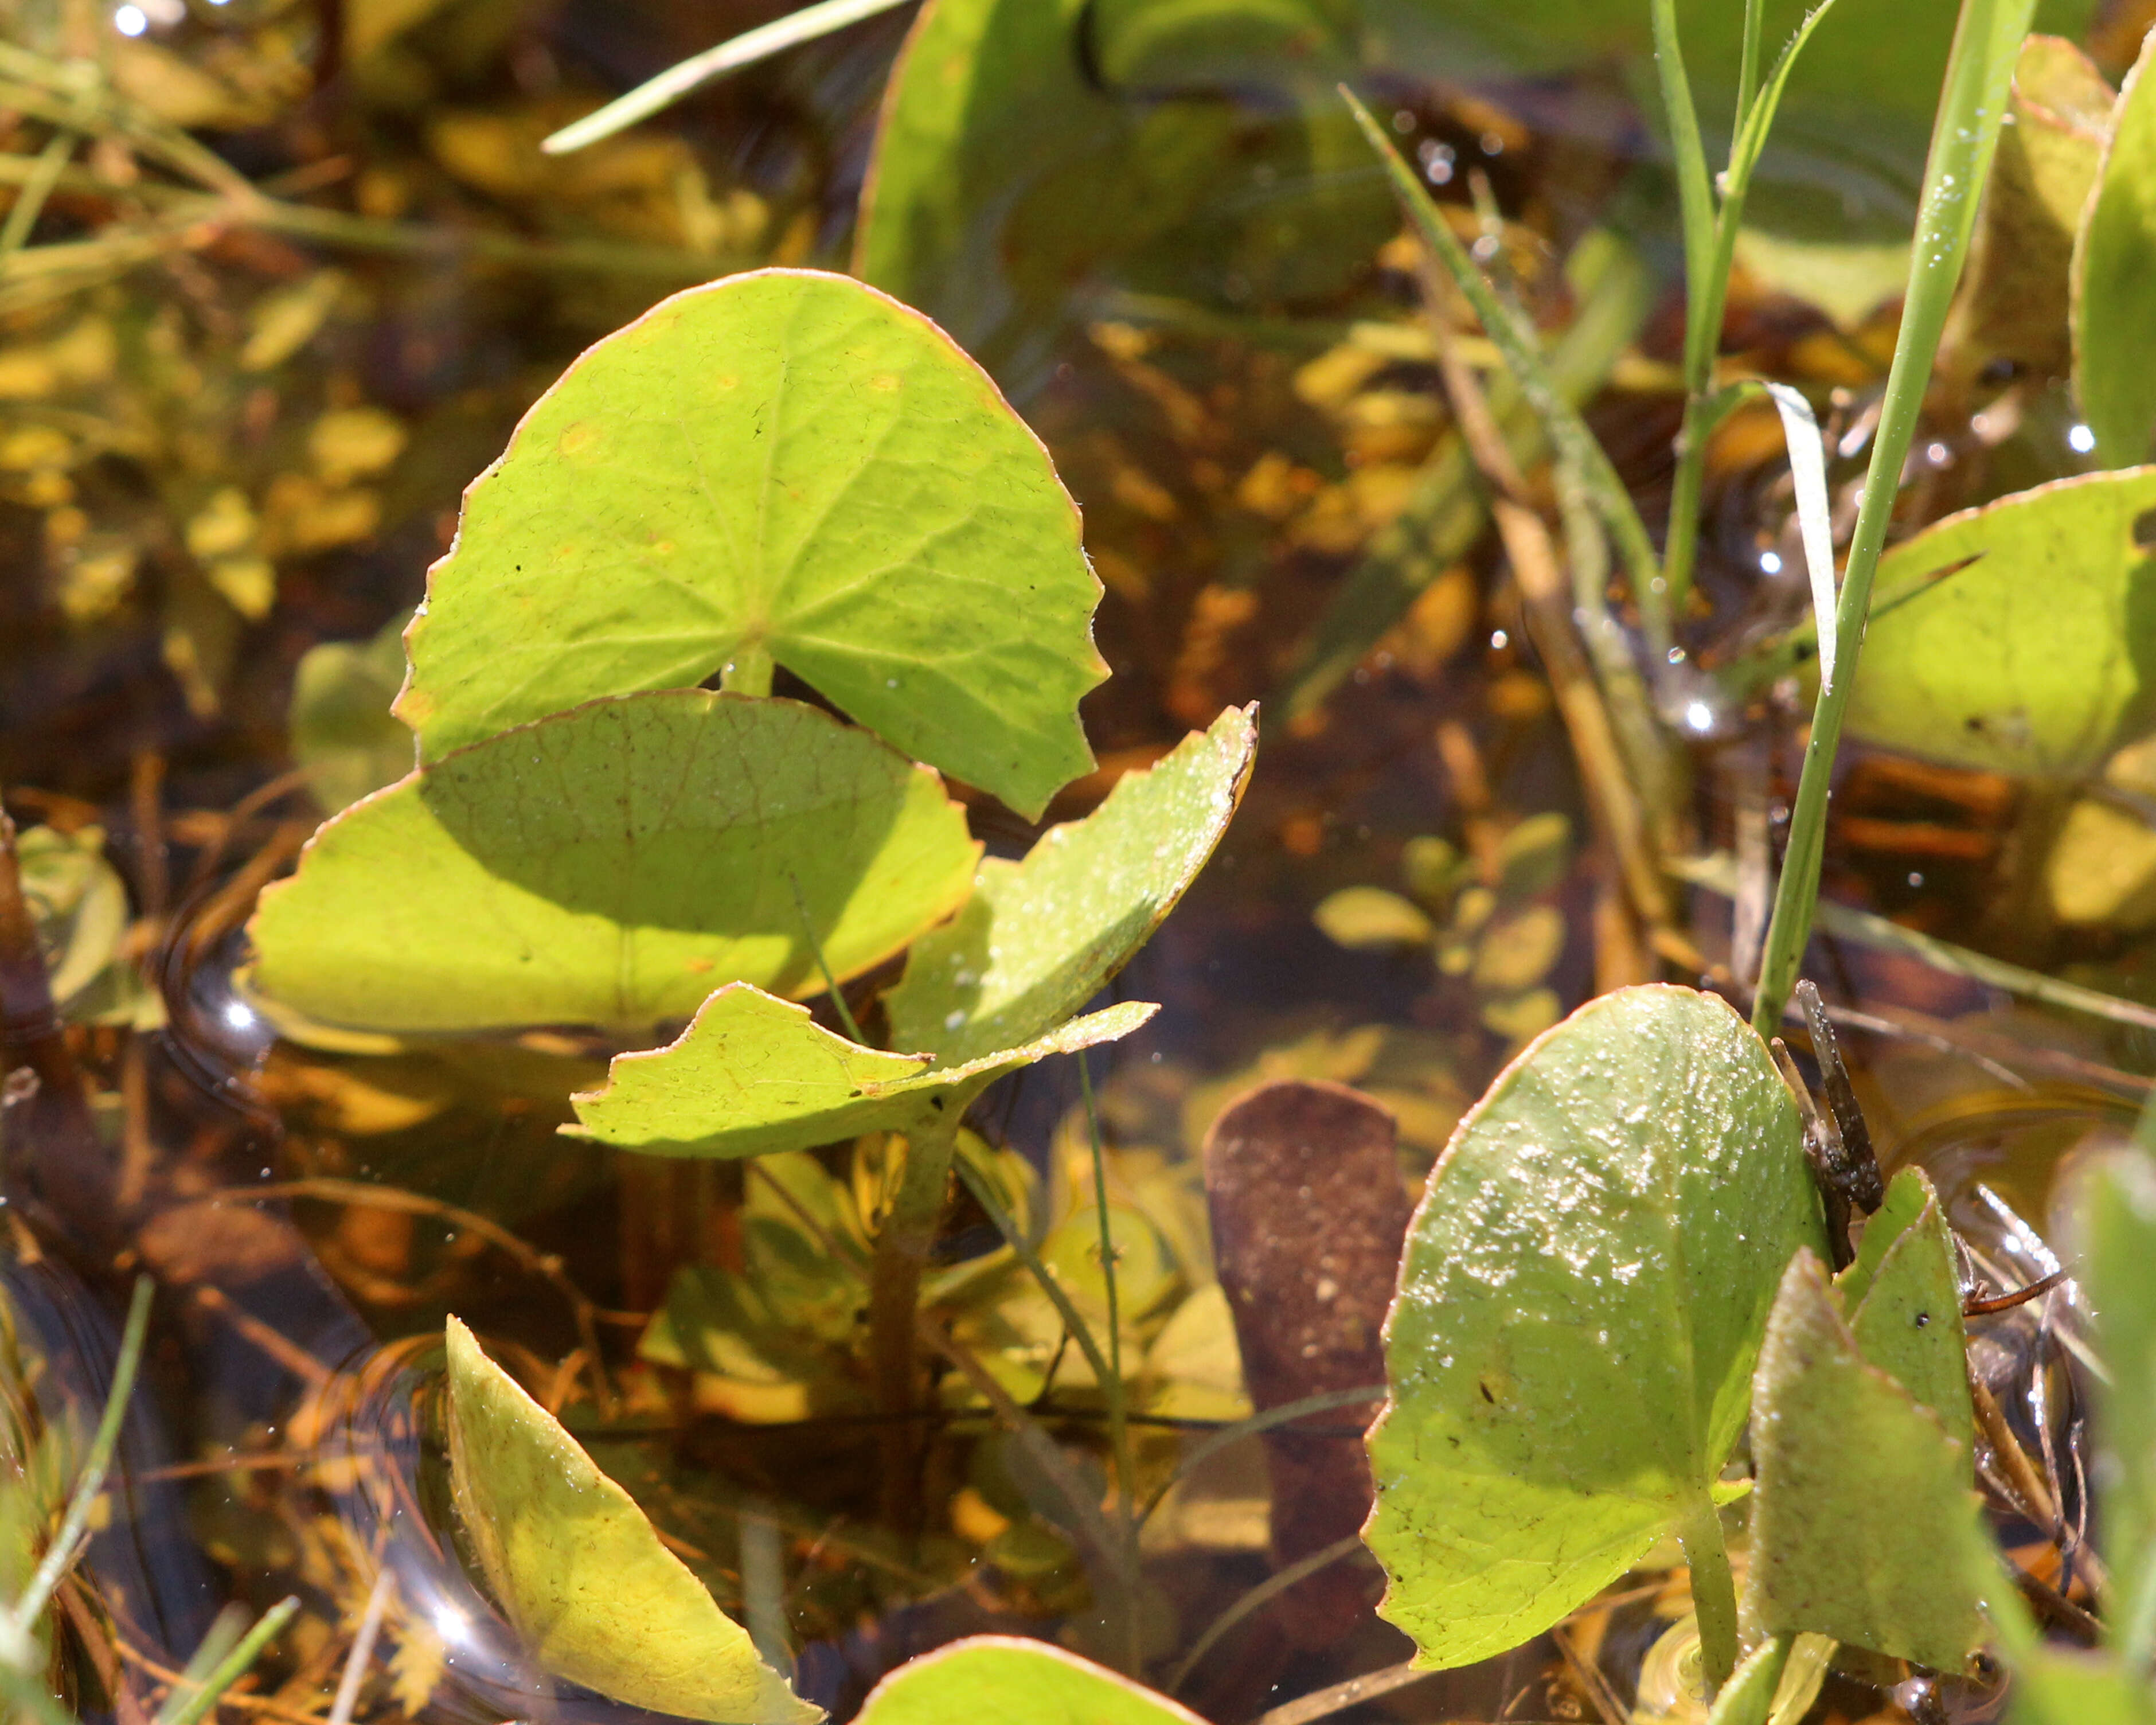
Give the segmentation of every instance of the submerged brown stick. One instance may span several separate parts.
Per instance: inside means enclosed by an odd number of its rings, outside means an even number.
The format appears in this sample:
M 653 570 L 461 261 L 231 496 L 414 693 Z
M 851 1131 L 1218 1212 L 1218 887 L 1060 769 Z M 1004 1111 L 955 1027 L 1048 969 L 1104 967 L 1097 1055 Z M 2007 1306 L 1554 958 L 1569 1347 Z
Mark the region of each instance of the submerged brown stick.
M 1393 1295 L 1411 1209 L 1395 1157 L 1393 1117 L 1368 1099 L 1338 1084 L 1292 1080 L 1260 1086 L 1229 1104 L 1209 1132 L 1203 1157 L 1219 1278 L 1230 1305 L 1252 1404 L 1261 1411 L 1317 1394 L 1383 1382 L 1382 1326 Z M 1356 1533 L 1368 1513 L 1372 1490 L 1368 1461 L 1358 1440 L 1313 1435 L 1291 1422 L 1263 1436 L 1272 1487 L 1271 1539 L 1276 1562 L 1291 1566 Z M 1342 1569 L 1316 1572 L 1286 1594 L 1283 1616 L 1287 1635 L 1301 1646 L 1327 1646 L 1347 1632 L 1367 1609 L 1363 1576 Z

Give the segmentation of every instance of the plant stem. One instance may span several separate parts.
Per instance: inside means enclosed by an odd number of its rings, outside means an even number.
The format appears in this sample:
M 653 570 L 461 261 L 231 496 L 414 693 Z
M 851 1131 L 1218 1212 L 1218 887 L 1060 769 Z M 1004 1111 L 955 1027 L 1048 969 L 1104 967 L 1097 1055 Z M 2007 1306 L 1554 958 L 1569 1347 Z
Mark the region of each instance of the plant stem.
M 1691 1589 L 1700 1638 L 1703 1667 L 1712 1689 L 1717 1691 L 1729 1680 L 1738 1655 L 1738 1615 L 1735 1590 L 1718 1510 L 1709 1495 L 1702 1492 L 1678 1532 L 1691 1573 Z
M 1810 937 L 1823 856 L 1825 823 L 1834 761 L 1861 649 L 1875 574 L 1943 329 L 1969 245 L 2004 111 L 2008 84 L 2035 0 L 1963 0 L 1930 151 L 1903 312 L 1835 616 L 1835 676 L 1820 688 L 1761 970 L 1753 1023 L 1763 1039 L 1778 1025 Z
M 923 1272 L 932 1247 L 955 1154 L 957 1134 L 971 1095 L 953 1094 L 937 1099 L 936 1111 L 907 1132 L 905 1167 L 897 1193 L 876 1236 L 870 1267 L 870 1368 L 879 1409 L 888 1417 L 911 1413 L 918 1391 L 916 1312 Z M 918 1435 L 911 1425 L 894 1417 L 886 1438 L 883 1496 L 886 1512 L 902 1513 L 911 1507 Z
M 1107 1372 L 1103 1383 L 1120 1496 L 1127 1517 L 1134 1508 L 1134 1471 L 1130 1450 L 1122 1361 L 1116 1255 L 1107 1205 L 1104 1145 L 1086 1055 L 1081 1050 L 1075 1057 L 1089 1132 L 1101 1259 L 1106 1303 Z
M 1717 1698 L 1707 1725 L 1765 1725 L 1794 1645 L 1794 1636 L 1778 1634 L 1760 1645 L 1743 1663 Z

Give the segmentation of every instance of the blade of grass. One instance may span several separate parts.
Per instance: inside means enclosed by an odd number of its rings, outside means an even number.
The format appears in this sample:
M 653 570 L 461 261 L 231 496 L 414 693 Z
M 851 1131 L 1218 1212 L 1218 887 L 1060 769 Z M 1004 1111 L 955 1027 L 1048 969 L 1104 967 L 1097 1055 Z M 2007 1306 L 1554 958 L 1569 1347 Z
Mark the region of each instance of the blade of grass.
M 297 1596 L 288 1596 L 268 1610 L 244 1639 L 221 1661 L 203 1682 L 176 1707 L 182 1692 L 177 1689 L 157 1717 L 157 1725 L 193 1725 L 212 1709 L 237 1680 L 246 1672 L 263 1650 L 297 1613 L 300 1602 Z
M 1833 683 L 1835 666 L 1834 621 L 1837 598 L 1830 503 L 1825 479 L 1824 448 L 1818 424 L 1809 402 L 1795 388 L 1776 382 L 1764 385 L 1779 411 L 1789 454 L 1802 547 L 1805 557 L 1819 636 L 1821 675 L 1826 684 Z
M 154 1286 L 146 1276 L 136 1281 L 116 1363 L 112 1384 L 90 1448 L 59 1529 L 23 1595 L 0 1615 L 0 1645 L 11 1650 L 26 1644 L 31 1627 L 44 1610 L 61 1579 L 75 1559 L 86 1538 L 89 1522 L 108 1472 L 141 1363 Z
M 1835 620 L 1836 680 L 1821 685 L 1806 749 L 1754 1007 L 1753 1024 L 1763 1039 L 1777 1027 L 1810 935 L 1820 880 L 1828 792 L 1850 689 L 1853 685 L 1876 567 L 1950 302 L 1964 261 L 2004 112 L 2008 85 L 2035 0 L 1963 0 L 1929 154 L 1902 316 Z
M 1687 316 L 1683 369 L 1688 398 L 1679 439 L 1663 565 L 1671 608 L 1680 614 L 1689 593 L 1696 557 L 1707 444 L 1715 426 L 1736 400 L 1715 387 L 1715 372 L 1728 285 L 1749 186 L 1796 59 L 1834 2 L 1823 0 L 1801 22 L 1753 98 L 1741 105 L 1727 167 L 1721 177 L 1721 203 L 1713 222 L 1712 253 L 1695 275 L 1687 229 Z M 1745 69 L 1749 72 L 1756 49 L 1757 0 L 1747 0 Z
M 1389 131 L 1344 84 L 1339 90 L 1385 169 L 1416 234 L 1467 300 L 1492 342 L 1497 347 L 1554 448 L 1577 466 L 1632 578 L 1650 643 L 1659 656 L 1671 645 L 1670 615 L 1659 561 L 1630 494 L 1584 420 L 1556 388 L 1538 347 L 1517 316 L 1477 267 L 1417 174 L 1396 149 Z
M 1828 901 L 1817 905 L 1815 923 L 1828 932 L 1879 950 L 1914 957 L 1942 971 L 2054 1007 L 2146 1029 L 2156 1029 L 2156 1008 L 2055 978 L 1923 934 L 1874 913 Z M 1726 852 L 1703 857 L 1674 860 L 1667 865 L 1673 875 L 1719 895 L 1733 897 L 1738 886 L 1738 865 Z
M 612 136 L 665 108 L 704 83 L 905 3 L 905 0 L 823 0 L 737 36 L 681 62 L 542 141 L 542 150 L 551 155 L 569 154 Z
M 1698 342 L 1697 326 L 1709 311 L 1719 311 L 1719 296 L 1707 294 L 1709 269 L 1715 245 L 1717 213 L 1697 111 L 1691 94 L 1677 33 L 1674 0 L 1651 0 L 1650 8 L 1655 64 L 1677 182 L 1687 290 L 1687 355 Z
M 56 131 L 37 157 L 33 172 L 24 183 L 0 229 L 0 257 L 17 251 L 27 243 L 44 205 L 57 184 L 76 144 L 76 133 L 64 130 Z
M 1763 0 L 1746 0 L 1740 52 L 1738 90 L 1735 113 L 1735 127 L 1740 134 L 1746 124 L 1758 87 L 1758 64 L 1763 25 Z

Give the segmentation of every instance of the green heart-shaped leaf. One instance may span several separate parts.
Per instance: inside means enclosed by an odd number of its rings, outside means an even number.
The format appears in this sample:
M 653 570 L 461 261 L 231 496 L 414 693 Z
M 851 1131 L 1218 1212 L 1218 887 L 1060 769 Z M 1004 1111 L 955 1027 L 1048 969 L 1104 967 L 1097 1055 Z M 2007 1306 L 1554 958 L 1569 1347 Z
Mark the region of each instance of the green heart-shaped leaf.
M 1012 1637 L 980 1636 L 963 1640 L 911 1660 L 878 1683 L 856 1717 L 858 1725 L 952 1725 L 954 1721 L 994 1722 L 998 1725 L 1203 1725 L 1204 1722 L 1170 1700 L 1116 1674 L 1048 1644 Z
M 855 1045 L 816 1025 L 804 1009 L 742 983 L 715 992 L 678 1040 L 663 1049 L 617 1056 L 604 1088 L 572 1097 L 580 1124 L 564 1132 L 611 1146 L 660 1155 L 735 1158 L 814 1146 L 876 1130 L 907 1132 L 963 1107 L 995 1077 L 1036 1060 L 1128 1035 L 1158 1010 L 1148 1003 L 1125 1003 L 1071 1022 L 1024 1046 L 998 1050 L 962 1065 L 929 1070 L 930 1056 L 880 1052 Z
M 2084 776 L 2156 718 L 2156 466 L 2055 482 L 1946 519 L 1895 548 L 1879 564 L 1880 603 L 1875 604 L 1849 706 L 1848 727 L 1863 741 L 1964 767 L 2060 778 Z
M 448 1321 L 448 1435 L 453 1491 L 461 1522 L 490 1591 L 534 1656 L 550 1671 L 631 1706 L 721 1725 L 809 1725 L 824 1717 L 760 1660 L 746 1631 L 722 1614 L 701 1582 L 665 1548 L 630 1496 L 601 1471 L 560 1424 L 483 1353 L 468 1328 L 453 1316 Z
M 469 490 L 455 546 L 430 573 L 427 603 L 408 639 L 413 670 L 396 711 L 418 731 L 427 760 L 592 697 L 699 683 L 725 669 L 783 665 L 902 751 L 992 792 L 1029 816 L 1092 762 L 1076 715 L 1078 699 L 1106 675 L 1090 634 L 1101 589 L 1081 550 L 1078 516 L 1041 445 L 978 367 L 926 318 L 859 282 L 817 272 L 770 270 L 733 276 L 671 297 L 579 358 L 524 418 L 505 454 Z
M 1795 1249 L 1825 1243 L 1794 1102 L 1758 1040 L 1721 999 L 1686 989 L 1652 985 L 1597 999 L 1529 1045 L 1465 1119 L 1433 1171 L 1411 1231 L 1386 1332 L 1389 1400 L 1369 1440 L 1377 1503 L 1364 1538 L 1391 1578 L 1382 1613 L 1414 1637 L 1426 1666 L 1459 1666 L 1516 1646 L 1592 1596 L 1679 1524 L 1711 1513 L 1719 1475 L 1746 1419 L 1752 1367 L 1779 1276 Z
M 407 1032 L 449 1032 L 535 1024 L 589 1024 L 635 1029 L 692 1012 L 716 987 L 735 979 L 804 996 L 822 988 L 808 935 L 841 979 L 881 962 L 952 911 L 965 897 L 978 850 L 934 774 L 820 711 L 795 703 L 684 691 L 596 701 L 448 756 L 343 812 L 315 834 L 292 880 L 267 890 L 251 925 L 257 986 L 273 999 L 329 1024 Z
M 1100 806 L 1082 820 L 1051 828 L 1020 863 L 991 859 L 981 866 L 973 897 L 957 918 L 921 939 L 910 953 L 906 974 L 886 1000 L 894 1041 L 905 1049 L 933 1050 L 944 1065 L 962 1064 L 1028 1041 L 1085 1004 L 1117 971 L 1165 917 L 1211 855 L 1235 812 L 1251 767 L 1256 741 L 1254 709 L 1229 708 L 1202 734 L 1194 733 L 1152 769 L 1125 774 Z
M 1789 1265 L 1769 1319 L 1754 1386 L 1752 1448 L 1756 1468 L 1745 1603 L 1748 1619 L 1765 1634 L 1810 1632 L 1947 1671 L 1958 1671 L 1985 1635 L 1975 1580 L 1992 1562 L 1979 1517 L 1968 1444 L 1951 1439 L 1938 1416 L 1866 1358 L 1838 1310 L 1820 1259 L 1806 1249 Z

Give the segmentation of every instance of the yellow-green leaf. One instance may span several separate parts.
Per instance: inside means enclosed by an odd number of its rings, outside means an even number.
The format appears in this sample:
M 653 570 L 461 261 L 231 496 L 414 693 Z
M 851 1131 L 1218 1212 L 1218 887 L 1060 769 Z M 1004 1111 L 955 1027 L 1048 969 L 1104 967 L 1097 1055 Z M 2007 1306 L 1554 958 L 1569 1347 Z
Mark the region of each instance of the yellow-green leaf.
M 414 1033 L 566 1022 L 635 1029 L 693 1012 L 713 989 L 735 979 L 803 997 L 822 988 L 808 934 L 842 979 L 896 952 L 963 901 L 978 850 L 936 778 L 865 734 L 803 705 L 685 690 L 597 701 L 448 756 L 341 814 L 316 834 L 292 879 L 266 891 L 251 926 L 257 988 L 277 1002 L 328 1024 Z
M 1594 1594 L 1681 1522 L 1711 1513 L 1717 1478 L 1746 1419 L 1753 1362 L 1779 1277 L 1794 1250 L 1825 1242 L 1794 1101 L 1755 1034 L 1717 997 L 1657 985 L 1625 989 L 1595 1000 L 1529 1045 L 1468 1115 L 1434 1169 L 1410 1234 L 1387 1331 L 1388 1404 L 1369 1440 L 1378 1502 L 1364 1538 L 1391 1580 L 1382 1613 L 1414 1637 L 1426 1666 L 1459 1666 L 1517 1646 Z
M 963 1065 L 929 1070 L 930 1056 L 878 1052 L 816 1026 L 805 1009 L 739 983 L 713 993 L 679 1040 L 665 1048 L 617 1056 L 604 1088 L 572 1097 L 580 1124 L 564 1132 L 620 1148 L 674 1157 L 741 1158 L 829 1143 L 871 1130 L 907 1131 L 963 1106 L 994 1077 L 1053 1054 L 1069 1052 L 1130 1034 L 1158 1010 L 1148 1003 L 1126 1003 L 1070 1022 L 1026 1045 L 995 1051 Z
M 1862 741 L 1959 766 L 2061 778 L 2093 773 L 2112 751 L 2148 729 L 2156 716 L 2156 466 L 2057 481 L 1947 518 L 1897 547 L 1880 562 L 1878 589 L 1846 723 Z
M 526 416 L 506 453 L 469 490 L 455 546 L 430 574 L 427 604 L 409 639 L 413 677 L 397 707 L 430 758 L 594 696 L 697 684 L 725 670 L 753 694 L 775 661 L 898 747 L 1036 815 L 1058 788 L 1092 765 L 1076 713 L 1078 700 L 1106 674 L 1090 635 L 1101 588 L 1081 551 L 1078 516 L 1043 447 L 977 366 L 927 318 L 861 283 L 814 271 L 767 270 L 733 276 L 669 299 L 579 358 Z
M 1049 1644 L 1013 1637 L 981 1636 L 963 1640 L 911 1660 L 878 1683 L 856 1717 L 857 1725 L 1204 1725 L 1201 1719 L 1174 1702 L 1121 1676 Z
M 1164 918 L 1208 860 L 1235 811 L 1256 749 L 1255 709 L 1229 708 L 1205 733 L 1194 733 L 1152 769 L 1126 774 L 1091 815 L 1050 829 L 1020 863 L 991 859 L 981 866 L 973 897 L 957 918 L 916 944 L 901 981 L 886 999 L 894 1040 L 902 1048 L 933 1051 L 944 1065 L 959 1065 L 1028 1041 L 1084 1005 L 1116 972 Z
M 2074 383 L 2100 459 L 2114 467 L 2148 461 L 2156 433 L 2156 326 L 2149 315 L 2148 286 L 2156 267 L 2156 36 L 2150 37 L 2121 90 L 2094 190 L 2083 217 L 2073 256 Z
M 1820 1260 L 1806 1249 L 1789 1263 L 1769 1319 L 1754 1386 L 1752 1446 L 1758 1478 L 1751 1499 L 1751 1557 L 1746 1579 L 1746 1617 L 1765 1634 L 1820 1633 L 1851 1645 L 1956 1673 L 1985 1636 L 1974 1579 L 1986 1573 L 1989 1544 L 1980 1529 L 1969 1449 L 1889 1375 L 1868 1363 L 1837 1309 Z
M 630 1706 L 721 1725 L 806 1725 L 824 1717 L 760 1660 L 746 1631 L 723 1614 L 701 1584 L 665 1546 L 629 1494 L 605 1476 L 562 1427 L 484 1353 L 468 1328 L 453 1316 L 448 1320 L 448 1430 L 452 1485 L 458 1512 L 490 1591 L 533 1656 L 550 1671 Z

